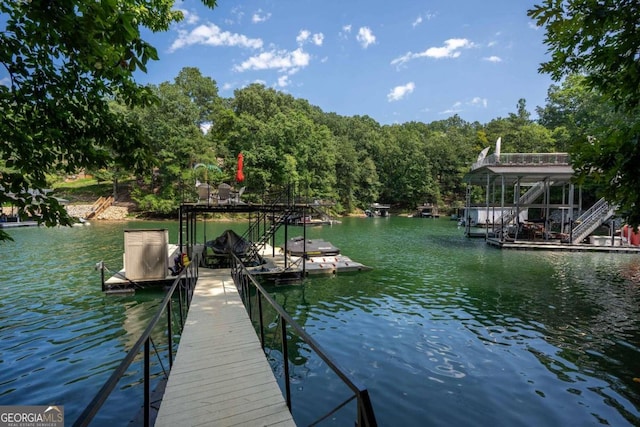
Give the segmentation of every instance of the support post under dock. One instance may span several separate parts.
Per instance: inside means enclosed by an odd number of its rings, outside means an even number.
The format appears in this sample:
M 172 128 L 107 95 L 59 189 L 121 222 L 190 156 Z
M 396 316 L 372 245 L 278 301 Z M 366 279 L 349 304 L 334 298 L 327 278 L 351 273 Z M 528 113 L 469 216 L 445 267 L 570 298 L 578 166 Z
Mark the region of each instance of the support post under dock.
M 233 281 L 229 269 L 214 270 L 201 268 L 174 365 L 171 371 L 155 425 L 161 427 L 208 425 L 223 426 L 295 426 L 294 422 Z

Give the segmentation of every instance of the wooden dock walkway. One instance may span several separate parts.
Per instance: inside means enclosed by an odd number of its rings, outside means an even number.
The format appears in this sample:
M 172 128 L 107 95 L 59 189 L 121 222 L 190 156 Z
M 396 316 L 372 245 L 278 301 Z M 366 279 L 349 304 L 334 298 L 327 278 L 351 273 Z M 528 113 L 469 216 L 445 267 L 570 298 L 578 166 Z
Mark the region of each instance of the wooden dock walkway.
M 231 277 L 229 269 L 216 270 L 200 268 L 198 280 L 174 364 L 170 374 L 155 424 L 159 427 L 193 426 L 295 426 L 294 422 L 246 311 Z

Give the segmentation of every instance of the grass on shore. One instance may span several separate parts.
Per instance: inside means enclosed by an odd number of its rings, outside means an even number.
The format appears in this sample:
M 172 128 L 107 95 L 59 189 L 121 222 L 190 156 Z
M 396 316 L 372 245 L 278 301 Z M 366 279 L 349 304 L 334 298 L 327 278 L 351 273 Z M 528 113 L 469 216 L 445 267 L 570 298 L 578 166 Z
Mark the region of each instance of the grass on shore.
M 53 188 L 56 196 L 69 200 L 70 203 L 92 203 L 102 196 L 108 196 L 112 194 L 113 190 L 113 185 L 111 181 L 104 181 L 100 182 L 94 178 L 81 178 L 71 181 L 54 183 Z

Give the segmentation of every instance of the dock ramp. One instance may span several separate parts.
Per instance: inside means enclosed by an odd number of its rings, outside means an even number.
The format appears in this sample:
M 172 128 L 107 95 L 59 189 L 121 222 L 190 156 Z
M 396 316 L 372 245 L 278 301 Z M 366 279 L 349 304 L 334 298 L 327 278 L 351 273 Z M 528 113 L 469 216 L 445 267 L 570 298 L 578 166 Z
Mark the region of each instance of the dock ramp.
M 213 270 L 201 268 L 175 362 L 171 371 L 155 424 L 156 427 L 193 426 L 199 425 L 226 426 L 295 426 L 293 419 L 263 351 L 259 340 L 228 269 Z

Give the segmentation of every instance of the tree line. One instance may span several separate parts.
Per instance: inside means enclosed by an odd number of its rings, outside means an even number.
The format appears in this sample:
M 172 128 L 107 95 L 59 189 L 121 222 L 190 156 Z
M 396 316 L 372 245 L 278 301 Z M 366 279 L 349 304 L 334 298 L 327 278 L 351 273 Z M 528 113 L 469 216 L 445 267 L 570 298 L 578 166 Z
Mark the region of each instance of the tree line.
M 242 183 L 249 193 L 262 193 L 272 187 L 293 185 L 297 193 L 311 198 L 335 201 L 338 214 L 367 208 L 373 202 L 388 203 L 399 209 L 411 210 L 424 202 L 444 207 L 459 207 L 464 203 L 465 189 L 463 177 L 482 149 L 492 145 L 501 136 L 503 152 L 566 152 L 577 129 L 568 129 L 554 102 L 539 109 L 540 123 L 532 119 L 522 98 L 507 117 L 494 119 L 485 124 L 465 121 L 456 115 L 444 120 L 429 123 L 415 122 L 383 126 L 367 115 L 348 117 L 326 112 L 304 100 L 259 84 L 253 84 L 235 91 L 231 98 L 219 97 L 216 81 L 202 74 L 197 68 L 183 68 L 173 81 L 148 87 L 158 100 L 153 105 L 129 110 L 127 120 L 137 123 L 144 138 L 155 154 L 146 171 L 137 175 L 138 183 L 132 195 L 143 210 L 161 213 L 173 213 L 183 199 L 195 197 L 195 181 L 208 182 L 214 186 L 223 182 L 234 183 L 237 153 L 243 152 L 246 181 Z M 114 168 L 109 168 L 111 175 L 99 172 L 99 176 L 118 178 Z M 567 90 L 553 87 L 549 95 Z M 197 164 L 213 166 L 193 169 Z M 111 108 L 123 108 L 114 101 Z

